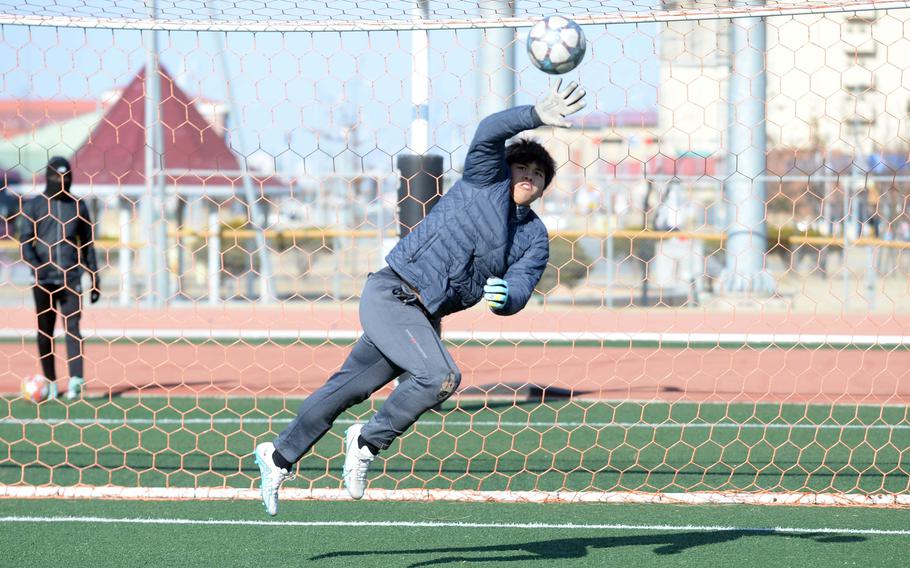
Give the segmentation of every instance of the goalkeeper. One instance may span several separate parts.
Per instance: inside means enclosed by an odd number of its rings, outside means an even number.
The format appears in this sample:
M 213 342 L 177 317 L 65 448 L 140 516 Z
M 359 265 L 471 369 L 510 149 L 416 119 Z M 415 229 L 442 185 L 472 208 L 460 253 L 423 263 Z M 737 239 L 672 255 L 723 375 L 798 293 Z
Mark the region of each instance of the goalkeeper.
M 346 433 L 343 478 L 346 489 L 355 500 L 363 497 L 370 463 L 425 412 L 450 397 L 460 383 L 461 373 L 440 339 L 441 317 L 469 308 L 484 298 L 495 315 L 512 315 L 524 308 L 543 273 L 550 253 L 546 227 L 529 206 L 540 197 L 555 175 L 555 162 L 541 144 L 531 140 L 518 140 L 506 147 L 506 141 L 518 133 L 545 125 L 568 128 L 567 116 L 583 108 L 585 91 L 573 82 L 561 90 L 561 82 L 535 106 L 520 106 L 485 117 L 478 127 L 466 157 L 463 176 L 437 203 L 424 220 L 395 246 L 386 259 L 388 266 L 369 276 L 361 296 L 359 312 L 363 333 L 339 371 L 303 402 L 294 421 L 273 441 L 257 445 L 254 457 L 261 471 L 260 490 L 268 514 L 277 514 L 279 488 L 290 476 L 294 464 L 325 434 L 343 411 L 362 401 L 400 375 L 406 375 L 368 423 L 351 426 Z

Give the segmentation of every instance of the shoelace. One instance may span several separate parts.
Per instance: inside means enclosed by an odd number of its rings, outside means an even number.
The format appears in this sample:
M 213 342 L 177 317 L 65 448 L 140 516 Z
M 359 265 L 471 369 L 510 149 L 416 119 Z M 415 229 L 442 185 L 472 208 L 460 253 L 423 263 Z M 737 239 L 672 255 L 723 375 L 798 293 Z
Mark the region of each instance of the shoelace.
M 359 480 L 365 480 L 368 472 L 369 467 L 374 458 L 375 457 L 359 457 L 358 460 L 358 466 L 356 467 L 354 472 L 358 479 Z
M 274 464 L 272 464 L 271 471 L 272 477 L 277 476 L 279 485 L 285 481 L 290 481 L 296 479 L 296 474 L 290 472 L 289 470 L 287 474 L 282 473 L 282 471 L 286 471 Z
M 272 481 L 277 481 L 277 486 L 281 487 L 280 486 L 284 481 L 288 481 L 296 479 L 296 474 L 290 472 L 289 470 L 287 474 L 281 472 L 286 470 L 276 467 L 272 470 L 270 477 L 272 477 Z
M 290 481 L 296 479 L 297 474 L 289 472 L 286 474 L 280 472 L 282 471 L 279 467 L 278 471 L 278 475 L 280 479 L 279 483 L 286 481 Z

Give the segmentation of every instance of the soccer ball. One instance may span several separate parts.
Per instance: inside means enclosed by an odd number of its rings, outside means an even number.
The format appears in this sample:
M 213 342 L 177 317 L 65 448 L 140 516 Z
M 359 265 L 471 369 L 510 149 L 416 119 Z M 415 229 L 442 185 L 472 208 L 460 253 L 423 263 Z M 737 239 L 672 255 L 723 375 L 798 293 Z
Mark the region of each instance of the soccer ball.
M 567 18 L 560 16 L 549 16 L 536 23 L 530 31 L 527 41 L 527 49 L 531 62 L 539 69 L 549 74 L 562 74 L 572 70 L 582 61 L 586 50 L 586 41 L 582 30 L 578 24 Z
M 50 391 L 50 382 L 44 377 L 40 375 L 33 375 L 23 378 L 21 389 L 23 397 L 27 400 L 37 404 L 44 401 L 48 398 Z

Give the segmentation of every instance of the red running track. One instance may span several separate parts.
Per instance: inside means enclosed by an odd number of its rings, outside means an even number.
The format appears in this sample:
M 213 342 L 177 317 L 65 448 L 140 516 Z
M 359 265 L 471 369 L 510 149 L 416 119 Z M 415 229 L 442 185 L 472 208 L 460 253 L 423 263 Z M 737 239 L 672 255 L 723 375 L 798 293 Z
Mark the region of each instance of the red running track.
M 613 348 L 556 346 L 500 347 L 464 346 L 451 349 L 463 373 L 462 394 L 523 395 L 523 387 L 532 384 L 570 389 L 580 396 L 605 399 L 894 404 L 910 404 L 910 351 L 862 350 L 643 348 Z M 89 343 L 86 347 L 86 370 L 91 391 L 98 395 L 137 394 L 271 396 L 303 396 L 322 384 L 342 361 L 349 347 L 325 345 L 225 344 L 194 345 L 164 340 L 147 340 L 135 342 Z M 910 327 L 910 316 L 887 317 L 778 314 L 739 311 L 728 313 L 664 310 L 587 310 L 531 308 L 514 317 L 502 318 L 476 308 L 446 319 L 445 330 L 573 332 L 773 333 L 903 335 Z M 164 311 L 132 309 L 87 309 L 83 322 L 84 329 L 283 330 L 358 330 L 356 308 L 309 305 L 301 307 L 255 307 L 174 308 Z M 30 339 L 0 344 L 0 392 L 17 392 L 20 378 L 38 369 L 34 344 Z M 32 330 L 34 313 L 26 307 L 0 313 L 0 324 L 7 330 Z M 58 358 L 58 373 L 65 377 L 63 358 Z

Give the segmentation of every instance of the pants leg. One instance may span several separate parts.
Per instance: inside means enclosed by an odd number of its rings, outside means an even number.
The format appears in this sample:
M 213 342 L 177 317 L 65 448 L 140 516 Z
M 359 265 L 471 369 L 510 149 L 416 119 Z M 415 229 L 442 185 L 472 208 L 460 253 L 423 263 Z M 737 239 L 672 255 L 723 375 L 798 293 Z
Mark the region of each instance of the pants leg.
M 364 333 L 339 371 L 301 404 L 298 415 L 275 440 L 276 449 L 290 462 L 296 462 L 330 429 L 333 422 L 346 409 L 366 399 L 377 390 L 406 371 L 412 376 L 401 382 L 380 410 L 363 429 L 363 437 L 380 448 L 387 448 L 395 438 L 413 424 L 422 413 L 448 398 L 459 384 L 462 375 L 439 338 L 439 321 L 429 319 L 420 306 L 414 303 L 415 296 L 403 292 L 404 285 L 391 270 L 385 269 L 370 276 L 361 297 L 360 312 Z
M 68 360 L 69 377 L 79 377 L 84 378 L 84 366 L 83 343 L 80 326 L 82 306 L 82 294 L 65 287 L 59 290 L 55 296 L 64 324 Z
M 32 288 L 37 317 L 37 335 L 36 340 L 43 376 L 52 381 L 56 381 L 56 377 L 53 340 L 56 315 L 52 299 L 52 289 L 42 284 L 37 284 Z
M 387 269 L 373 275 L 374 285 L 364 290 L 360 313 L 364 333 L 372 338 L 375 345 L 391 362 L 411 375 L 407 380 L 402 380 L 380 409 L 363 428 L 361 434 L 365 440 L 382 449 L 388 448 L 394 439 L 406 431 L 422 414 L 450 397 L 461 381 L 461 372 L 440 339 L 440 323 L 438 319 L 430 319 L 416 300 L 416 296 L 409 292 L 395 273 Z
M 356 343 L 341 369 L 337 372 L 320 388 L 304 400 L 299 409 L 297 416 L 275 441 L 276 448 L 285 459 L 292 463 L 297 461 L 331 428 L 332 424 L 343 411 L 366 399 L 374 392 L 397 377 L 402 372 L 382 354 L 368 337 L 362 336 Z

